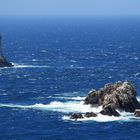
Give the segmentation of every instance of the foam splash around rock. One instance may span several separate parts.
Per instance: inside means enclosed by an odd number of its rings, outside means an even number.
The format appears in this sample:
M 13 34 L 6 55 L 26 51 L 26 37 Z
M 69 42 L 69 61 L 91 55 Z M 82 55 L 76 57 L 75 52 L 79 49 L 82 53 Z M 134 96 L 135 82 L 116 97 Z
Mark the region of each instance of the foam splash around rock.
M 97 117 L 93 117 L 77 119 L 77 121 L 84 121 L 82 122 L 90 121 L 103 122 L 120 121 L 125 121 L 129 122 L 134 121 L 140 121 L 140 119 L 134 116 L 133 113 L 123 112 L 118 112 L 122 115 L 118 117 L 112 116 L 103 115 L 99 113 L 102 109 L 102 107 L 101 106 L 97 107 L 92 107 L 89 105 L 87 105 L 83 104 L 83 101 L 69 101 L 63 102 L 57 101 L 53 101 L 47 104 L 36 104 L 30 105 L 12 104 L 0 104 L 0 108 L 9 108 L 13 109 L 14 108 L 26 110 L 25 109 L 33 110 L 48 111 L 58 112 L 62 113 L 62 119 L 65 121 L 75 121 L 75 120 L 70 118 L 70 114 L 75 113 L 82 113 L 83 115 L 87 112 L 93 112 L 99 115 L 95 116 Z M 73 96 L 72 98 L 74 98 Z

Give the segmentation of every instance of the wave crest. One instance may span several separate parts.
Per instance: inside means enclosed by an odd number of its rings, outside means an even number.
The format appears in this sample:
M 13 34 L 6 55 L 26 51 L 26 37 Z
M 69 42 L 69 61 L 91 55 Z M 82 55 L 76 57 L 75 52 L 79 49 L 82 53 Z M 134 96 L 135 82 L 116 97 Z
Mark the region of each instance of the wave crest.
M 82 98 L 78 96 L 79 97 L 70 97 L 77 100 L 62 102 L 58 101 L 49 102 L 51 103 L 47 104 L 42 104 L 26 105 L 8 104 L 0 104 L 0 107 L 17 108 L 26 109 L 30 109 L 46 111 L 50 111 L 61 112 L 65 114 L 62 118 L 64 120 L 70 120 L 69 113 L 83 113 L 83 114 L 87 112 L 93 112 L 99 115 L 97 117 L 85 118 L 77 120 L 79 121 L 95 121 L 100 122 L 117 121 L 140 121 L 140 119 L 135 117 L 133 114 L 134 113 L 118 112 L 122 115 L 120 117 L 108 116 L 106 116 L 98 113 L 101 111 L 102 107 L 92 107 L 89 105 L 84 105 L 82 100 L 83 98 L 82 96 Z M 80 100 L 78 102 L 77 98 L 78 99 Z M 138 98 L 140 99 L 139 96 Z M 68 98 L 70 98 L 69 96 Z M 51 96 L 50 97 L 51 99 Z

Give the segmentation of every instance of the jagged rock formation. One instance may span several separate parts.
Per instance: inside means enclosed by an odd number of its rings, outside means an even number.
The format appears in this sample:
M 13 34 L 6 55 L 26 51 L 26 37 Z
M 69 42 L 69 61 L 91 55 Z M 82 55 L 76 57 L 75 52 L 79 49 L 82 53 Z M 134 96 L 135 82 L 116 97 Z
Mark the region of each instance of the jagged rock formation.
M 2 48 L 2 38 L 0 34 L 0 67 L 12 67 L 13 66 L 12 63 L 8 62 L 4 56 L 3 57 Z
M 136 111 L 134 110 L 140 108 L 140 103 L 137 101 L 136 96 L 136 92 L 134 88 L 130 82 L 123 82 L 125 83 L 119 82 L 114 83 L 116 84 L 108 84 L 103 87 L 105 88 L 102 88 L 96 91 L 95 90 L 89 93 L 84 102 L 86 103 L 84 104 L 91 104 L 93 106 L 102 106 L 103 110 L 105 109 L 109 110 L 110 107 L 111 109 L 112 110 L 117 109 L 121 111 L 132 112 Z
M 134 113 L 135 111 L 135 116 L 140 117 L 140 104 L 137 99 L 136 96 L 137 94 L 135 89 L 130 82 L 126 81 L 127 82 L 120 82 L 120 81 L 113 84 L 107 84 L 102 88 L 98 90 L 94 90 L 90 91 L 86 98 L 85 97 L 84 104 L 88 104 L 92 106 L 90 107 L 95 107 L 102 106 L 102 110 L 99 113 L 103 115 L 114 116 L 120 116 L 119 112 L 117 111 L 122 111 Z M 96 114 L 94 113 L 89 113 L 87 112 L 84 116 L 85 117 L 96 117 Z M 82 113 L 81 116 L 79 113 L 78 115 L 74 114 L 71 118 L 75 118 L 76 115 L 76 119 L 83 117 Z

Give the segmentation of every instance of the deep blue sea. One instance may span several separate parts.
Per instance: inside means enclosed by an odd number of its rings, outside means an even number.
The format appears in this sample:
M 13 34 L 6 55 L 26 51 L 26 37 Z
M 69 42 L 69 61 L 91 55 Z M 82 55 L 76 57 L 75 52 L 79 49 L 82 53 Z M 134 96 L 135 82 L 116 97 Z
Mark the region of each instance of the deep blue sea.
M 53 17 L 45 18 L 18 18 L 4 18 L 0 17 L 0 33 L 2 33 L 3 39 L 3 51 L 8 60 L 15 64 L 15 68 L 0 68 L 0 140 L 78 140 L 140 140 L 140 119 L 135 119 L 131 113 L 123 113 L 121 117 L 116 117 L 100 116 L 88 120 L 84 119 L 80 121 L 73 121 L 68 118 L 69 114 L 76 112 L 83 112 L 91 111 L 98 112 L 100 108 L 90 108 L 90 106 L 82 104 L 83 100 L 89 91 L 93 88 L 97 89 L 102 87 L 107 83 L 114 82 L 120 80 L 124 81 L 127 80 L 131 81 L 134 85 L 137 91 L 138 97 L 140 94 L 140 17 L 120 17 L 113 18 L 109 17 L 87 18 L 58 18 Z

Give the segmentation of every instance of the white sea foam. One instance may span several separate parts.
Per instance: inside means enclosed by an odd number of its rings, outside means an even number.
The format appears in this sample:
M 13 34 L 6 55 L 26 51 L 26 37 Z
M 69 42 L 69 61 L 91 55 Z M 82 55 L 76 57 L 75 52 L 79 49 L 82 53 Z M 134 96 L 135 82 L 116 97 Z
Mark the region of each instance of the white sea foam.
M 130 121 L 132 117 L 128 116 L 127 117 L 125 116 L 116 117 L 114 116 L 109 116 L 100 114 L 99 113 L 97 117 L 84 118 L 80 119 L 77 120 L 78 121 L 89 121 L 104 122 L 119 121 Z M 70 117 L 65 115 L 64 117 L 63 115 L 63 120 L 71 120 L 70 118 Z M 73 120 L 71 121 L 76 121 L 74 120 Z
M 137 99 L 140 103 L 140 96 L 138 96 Z
M 48 104 L 42 104 L 26 105 L 8 104 L 0 104 L 0 107 L 16 108 L 23 109 L 32 109 L 37 110 L 48 111 L 61 112 L 66 114 L 61 118 L 64 120 L 71 120 L 69 116 L 69 113 L 83 113 L 83 114 L 87 112 L 93 112 L 99 115 L 97 117 L 85 118 L 76 120 L 79 121 L 95 121 L 100 122 L 117 121 L 140 121 L 140 119 L 135 117 L 133 113 L 119 112 L 121 115 L 120 117 L 108 116 L 103 115 L 99 113 L 101 111 L 102 107 L 92 107 L 89 105 L 85 105 L 84 106 L 83 101 L 74 100 L 74 101 L 61 102 L 55 101 L 51 102 Z M 77 99 L 81 99 L 81 97 L 73 97 L 71 98 Z M 140 100 L 140 97 L 138 97 L 138 100 Z
M 75 101 L 67 102 L 62 102 L 54 101 L 48 104 L 37 104 L 25 106 L 23 105 L 7 104 L 0 104 L 0 107 L 4 107 L 17 108 L 32 109 L 40 110 L 53 111 L 68 113 L 77 112 L 86 113 L 84 112 L 90 111 L 88 112 L 92 111 L 96 113 L 100 110 L 101 110 L 100 106 L 99 108 L 91 108 L 90 105 L 84 105 L 82 101 L 80 102 Z
M 86 98 L 84 97 L 76 96 L 78 97 L 71 97 L 71 99 L 76 100 L 84 100 Z
M 50 96 L 46 98 L 59 99 L 63 99 L 72 100 L 81 101 L 85 99 L 85 97 L 79 97 L 81 96 L 73 97 L 60 97 L 62 96 L 58 97 L 60 96 L 56 97 Z

